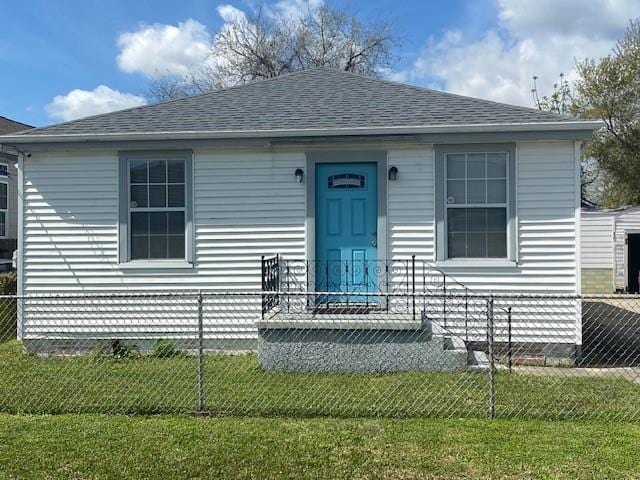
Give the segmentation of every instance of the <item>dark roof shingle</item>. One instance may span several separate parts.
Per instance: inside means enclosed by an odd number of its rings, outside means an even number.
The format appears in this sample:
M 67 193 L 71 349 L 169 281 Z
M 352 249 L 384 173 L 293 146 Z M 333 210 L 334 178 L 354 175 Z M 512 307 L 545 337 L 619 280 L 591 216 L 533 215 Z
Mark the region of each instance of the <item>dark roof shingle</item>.
M 217 132 L 279 130 L 372 128 L 381 127 L 422 127 L 452 125 L 560 122 L 573 119 L 538 110 L 462 96 L 366 77 L 329 68 L 317 68 L 191 97 L 104 114 L 32 130 L 23 134 L 28 136 L 45 135 L 185 132 Z

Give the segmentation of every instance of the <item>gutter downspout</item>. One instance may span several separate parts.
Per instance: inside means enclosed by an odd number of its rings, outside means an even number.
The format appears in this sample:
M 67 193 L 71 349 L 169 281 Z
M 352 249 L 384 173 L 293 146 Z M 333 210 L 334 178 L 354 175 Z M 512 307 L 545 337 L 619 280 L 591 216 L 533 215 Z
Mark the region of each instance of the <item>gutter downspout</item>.
M 24 266 L 24 166 L 25 154 L 19 151 L 17 164 L 18 176 L 18 182 L 17 186 L 18 194 L 17 210 L 18 214 L 17 237 L 17 263 L 16 267 L 17 273 L 17 295 L 18 295 L 16 308 L 17 336 L 18 340 L 22 340 L 24 335 L 23 326 L 24 301 L 23 297 L 24 291 L 24 275 L 25 271 Z

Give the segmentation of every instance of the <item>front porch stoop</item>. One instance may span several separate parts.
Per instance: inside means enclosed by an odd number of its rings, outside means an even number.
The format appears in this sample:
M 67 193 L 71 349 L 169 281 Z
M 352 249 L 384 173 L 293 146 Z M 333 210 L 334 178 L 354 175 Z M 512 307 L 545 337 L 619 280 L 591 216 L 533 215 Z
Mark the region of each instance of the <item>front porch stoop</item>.
M 377 318 L 373 315 L 324 316 L 320 315 L 279 314 L 269 319 L 258 322 L 258 358 L 261 367 L 268 371 L 338 373 L 378 373 L 416 371 L 461 371 L 467 369 L 468 361 L 467 349 L 462 339 L 445 334 L 438 324 L 425 319 L 414 320 L 410 317 L 400 316 L 396 318 Z

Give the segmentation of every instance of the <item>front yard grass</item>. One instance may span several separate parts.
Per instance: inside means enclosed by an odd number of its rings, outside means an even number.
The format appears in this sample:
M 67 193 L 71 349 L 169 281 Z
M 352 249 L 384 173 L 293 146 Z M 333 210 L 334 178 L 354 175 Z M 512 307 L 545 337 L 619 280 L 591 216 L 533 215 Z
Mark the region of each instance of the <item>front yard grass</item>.
M 487 416 L 487 375 L 482 372 L 449 373 L 421 372 L 369 375 L 346 375 L 271 373 L 260 370 L 255 355 L 208 355 L 205 362 L 206 408 L 217 415 L 231 415 L 350 418 L 355 417 L 425 417 L 482 418 Z M 23 353 L 21 346 L 16 340 L 0 344 L 0 411 L 11 413 L 116 413 L 139 414 L 187 412 L 197 409 L 197 358 L 186 356 L 163 358 L 142 357 L 121 359 L 91 357 L 41 358 Z M 556 419 L 594 418 L 629 420 L 637 419 L 639 411 L 640 384 L 618 377 L 578 377 L 560 374 L 540 376 L 499 371 L 496 376 L 496 416 L 501 417 Z
M 183 416 L 112 416 L 91 414 L 48 416 L 28 416 L 0 414 L 0 478 L 98 479 L 117 478 L 193 478 L 318 479 L 331 478 L 442 479 L 463 478 L 486 479 L 504 478 L 515 479 L 550 478 L 558 479 L 637 478 L 640 467 L 640 424 L 610 422 L 423 419 L 374 419 L 198 418 Z

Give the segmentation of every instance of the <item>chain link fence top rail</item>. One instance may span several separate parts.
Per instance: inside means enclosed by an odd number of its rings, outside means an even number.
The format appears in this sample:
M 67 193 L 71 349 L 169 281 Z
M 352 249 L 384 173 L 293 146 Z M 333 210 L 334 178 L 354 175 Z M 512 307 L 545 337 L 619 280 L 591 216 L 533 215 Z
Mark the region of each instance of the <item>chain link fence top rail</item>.
M 6 412 L 47 413 L 82 412 L 122 413 L 201 412 L 234 415 L 353 416 L 390 417 L 425 416 L 439 417 L 574 418 L 636 420 L 640 412 L 640 297 L 628 295 L 582 297 L 562 295 L 488 295 L 452 288 L 446 292 L 414 288 L 388 293 L 358 291 L 353 293 L 282 291 L 229 293 L 200 292 L 0 296 L 0 409 Z

